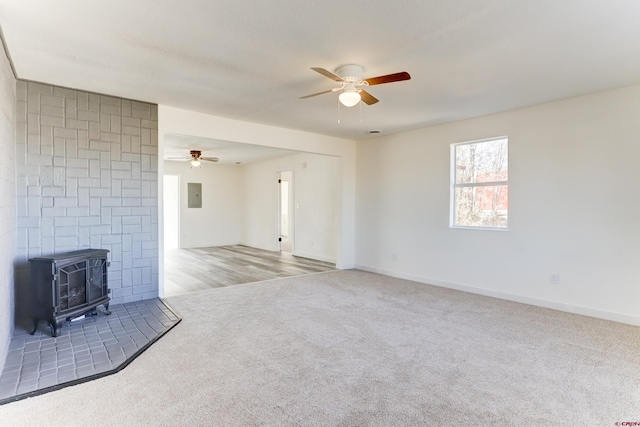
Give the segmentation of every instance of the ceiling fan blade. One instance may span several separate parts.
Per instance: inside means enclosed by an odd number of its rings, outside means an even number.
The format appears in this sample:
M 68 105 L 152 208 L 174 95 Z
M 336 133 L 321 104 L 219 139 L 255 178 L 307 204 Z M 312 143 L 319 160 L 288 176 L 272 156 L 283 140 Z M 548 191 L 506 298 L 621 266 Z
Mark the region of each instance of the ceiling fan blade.
M 411 78 L 408 72 L 404 72 L 397 73 L 365 79 L 369 84 L 370 86 L 375 85 L 394 82 L 408 80 Z
M 191 157 L 187 158 L 182 156 L 183 157 L 166 157 L 165 160 L 176 161 L 188 161 L 192 159 Z
M 300 99 L 304 99 L 312 97 L 323 94 L 328 93 L 333 91 L 333 89 L 329 89 L 324 91 L 312 94 L 300 97 Z
M 371 105 L 376 103 L 380 101 L 379 100 L 364 90 L 360 91 L 361 100 L 367 104 L 367 105 Z
M 199 160 L 202 161 L 210 162 L 214 162 L 214 163 L 219 161 L 219 158 L 215 157 L 200 157 Z
M 342 82 L 343 78 L 325 69 L 316 67 L 312 67 L 311 69 L 335 81 Z

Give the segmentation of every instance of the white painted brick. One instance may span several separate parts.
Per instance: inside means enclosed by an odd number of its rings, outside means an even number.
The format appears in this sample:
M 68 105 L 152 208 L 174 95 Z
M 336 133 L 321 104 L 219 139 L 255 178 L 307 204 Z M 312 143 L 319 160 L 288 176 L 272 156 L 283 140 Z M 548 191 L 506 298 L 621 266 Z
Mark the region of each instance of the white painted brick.
M 57 226 L 54 231 L 55 235 L 56 238 L 60 237 L 73 236 L 77 236 L 78 234 L 78 227 L 75 226 L 71 227 L 63 227 Z
M 77 197 L 78 195 L 78 179 L 69 177 L 66 180 L 65 195 L 68 197 Z
M 76 139 L 75 139 L 69 138 L 71 139 L 65 139 L 65 143 L 66 153 L 67 158 L 73 158 L 78 157 L 78 144 Z
M 111 161 L 111 166 L 112 170 L 119 170 L 130 171 L 132 167 L 132 163 L 127 161 Z
M 111 171 L 106 169 L 101 169 L 101 175 L 100 177 L 101 187 L 105 187 L 109 188 L 110 187 L 111 179 Z
M 77 227 L 78 225 L 78 218 L 72 217 L 56 217 L 58 218 L 54 218 L 54 222 L 52 223 L 57 227 Z
M 83 168 L 85 169 L 89 167 L 89 160 L 84 158 L 69 158 L 71 159 L 67 159 L 67 166 L 73 168 Z
M 41 212 L 41 197 L 37 196 L 31 196 L 27 198 L 28 210 L 28 215 L 31 217 L 35 217 L 40 216 Z
M 76 99 L 77 94 L 76 90 L 59 87 L 54 87 L 54 95 L 60 97 L 72 99 Z
M 54 237 L 54 245 L 56 249 L 57 250 L 61 249 L 64 250 L 67 248 L 72 248 L 76 247 L 77 243 L 77 236 L 65 236 L 61 237 Z
M 97 151 L 110 151 L 111 149 L 111 143 L 106 141 L 90 140 L 89 142 L 89 146 L 90 150 Z
M 85 188 L 79 188 L 78 191 L 78 206 L 81 207 L 90 207 L 90 200 L 89 189 Z
M 131 197 L 136 198 L 140 198 L 141 196 L 141 190 L 139 189 L 123 189 L 122 192 L 121 196 L 125 198 Z
M 141 224 L 125 225 L 123 223 L 122 228 L 122 233 L 130 234 L 135 233 L 140 233 L 141 231 Z M 135 235 L 134 238 L 135 240 Z
M 111 195 L 111 189 L 109 188 L 89 188 L 89 193 L 91 197 L 110 197 Z
M 122 135 L 113 133 L 102 131 L 101 130 L 100 137 L 101 140 L 113 143 L 120 143 L 121 136 Z
M 131 152 L 134 153 L 141 153 L 141 144 L 140 137 L 133 136 L 132 138 L 131 136 Z
M 80 188 L 91 188 L 100 187 L 101 183 L 100 179 L 85 178 L 81 178 L 79 179 L 78 180 L 78 184 Z
M 107 224 L 108 225 L 101 225 L 90 227 L 90 232 L 91 236 L 98 235 L 109 235 L 111 227 Z
M 121 156 L 121 160 L 127 162 L 134 162 L 138 163 L 142 160 L 140 154 L 130 153 L 122 153 Z
M 112 170 L 114 171 L 111 172 L 111 176 L 116 179 L 123 180 L 132 178 L 132 174 L 131 171 Z
M 65 185 L 66 177 L 66 169 L 64 168 L 58 167 L 54 167 L 53 170 L 53 185 L 58 186 L 63 186 Z
M 28 201 L 27 197 L 24 196 L 20 196 L 16 198 L 16 208 L 17 216 L 20 217 L 24 217 L 28 216 Z
M 19 228 L 17 229 L 16 238 L 16 247 L 19 249 L 28 249 L 29 245 L 28 244 L 28 229 L 24 228 Z
M 66 128 L 62 126 L 54 126 L 54 137 L 62 137 L 68 139 L 77 139 L 77 131 L 76 129 L 72 129 Z
M 142 166 L 138 163 L 134 163 L 132 164 L 131 173 L 131 178 L 134 179 L 138 179 L 138 180 L 142 178 L 141 167 Z
M 65 112 L 63 107 L 61 106 L 54 106 L 43 104 L 41 104 L 40 110 L 43 115 L 48 115 L 50 116 L 64 118 L 65 116 Z
M 106 207 L 118 207 L 123 205 L 122 200 L 121 198 L 105 197 L 101 199 L 101 206 Z
M 144 183 L 142 183 L 138 180 L 122 180 L 121 183 L 122 188 L 135 189 L 137 189 L 142 188 L 140 187 L 144 185 Z
M 100 118 L 100 114 L 96 112 L 87 111 L 83 110 L 79 110 L 77 113 L 77 118 L 81 120 L 86 120 L 92 122 L 99 122 Z
M 122 200 L 122 206 L 131 206 L 129 207 L 140 206 L 141 204 L 141 200 L 138 198 L 126 198 L 124 197 L 118 200 Z
M 53 158 L 53 162 L 54 166 L 59 167 L 66 167 L 66 161 L 67 159 L 63 157 L 59 157 L 57 156 Z
M 90 240 L 90 247 L 96 248 L 100 248 L 101 246 L 101 235 L 91 235 Z
M 145 216 L 149 216 L 151 213 L 151 209 L 147 207 L 136 207 L 132 209 L 131 214 L 134 215 Z
M 82 217 L 78 218 L 79 226 L 91 226 L 100 225 L 101 220 L 99 216 L 90 216 L 86 217 Z
M 132 110 L 132 117 L 140 118 L 143 119 L 147 119 L 147 120 L 151 119 L 150 111 L 145 111 L 134 108 Z
M 90 247 L 91 243 L 90 229 L 88 228 L 81 228 L 79 229 L 78 230 L 78 237 L 79 245 L 82 246 Z
M 112 209 L 112 216 L 127 216 L 132 214 L 132 208 L 128 207 L 115 207 L 113 208 Z
M 78 136 L 77 141 L 78 145 L 78 149 L 89 149 L 89 132 L 84 130 L 78 130 Z
M 50 208 L 54 206 L 54 198 L 52 197 L 42 197 L 41 202 L 42 207 L 45 208 Z
M 49 217 L 47 218 L 42 218 L 41 221 L 41 227 L 40 225 L 41 235 L 44 237 L 53 237 L 55 233 L 54 232 L 55 228 L 54 226 L 54 222 L 55 218 L 51 218 Z
M 102 243 L 103 245 L 112 244 L 120 244 L 121 242 L 121 236 L 119 235 L 103 235 L 102 238 Z M 111 266 L 114 267 L 114 265 Z
M 101 213 L 101 199 L 97 197 L 94 197 L 90 198 L 90 204 L 89 209 L 90 215 L 98 215 L 98 217 Z
M 41 95 L 39 99 L 39 102 L 41 106 L 52 106 L 63 107 L 64 105 L 64 98 L 58 97 L 59 96 L 45 95 Z
M 100 168 L 102 169 L 106 169 L 110 167 L 111 155 L 111 153 L 106 151 L 100 153 Z
M 150 233 L 146 233 L 140 232 L 139 233 L 135 233 L 131 234 L 133 244 L 138 244 L 139 246 L 139 251 L 143 250 L 142 249 L 141 242 L 147 241 L 151 241 L 151 237 Z M 141 254 L 140 256 L 137 257 L 141 257 Z
M 78 118 L 77 113 L 78 113 L 77 104 L 77 100 L 75 99 L 65 99 L 65 117 L 74 119 Z
M 88 169 L 80 168 L 66 168 L 66 173 L 68 177 L 85 178 L 89 177 L 89 171 Z
M 143 248 L 142 255 L 143 257 L 149 259 L 158 256 L 158 250 L 156 249 L 152 249 L 144 250 Z
M 92 159 L 89 163 L 89 176 L 92 178 L 99 178 L 100 176 L 100 160 L 96 160 Z
M 58 197 L 54 199 L 54 207 L 57 208 L 64 208 L 77 207 L 78 205 L 78 199 L 74 197 Z
M 112 235 L 117 234 L 119 234 L 118 235 L 123 233 L 122 224 L 122 217 L 118 216 L 113 216 L 111 219 L 111 231 Z
M 80 217 L 83 216 L 89 216 L 90 212 L 89 208 L 85 207 L 73 207 L 71 208 L 67 208 L 67 215 Z
M 107 207 L 101 207 L 100 213 L 101 217 L 101 224 L 104 225 L 110 225 L 112 221 L 111 212 L 111 208 Z
M 53 127 L 51 126 L 45 125 L 41 125 L 40 138 L 40 143 L 43 145 L 53 145 L 54 138 L 53 131 Z

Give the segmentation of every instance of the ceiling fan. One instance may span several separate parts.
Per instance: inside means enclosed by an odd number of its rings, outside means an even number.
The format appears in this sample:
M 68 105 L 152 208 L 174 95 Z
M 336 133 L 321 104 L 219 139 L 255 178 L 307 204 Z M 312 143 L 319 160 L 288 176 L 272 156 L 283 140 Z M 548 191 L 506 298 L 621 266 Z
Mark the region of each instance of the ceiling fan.
M 202 154 L 200 150 L 190 150 L 190 157 L 183 156 L 177 157 L 167 157 L 166 160 L 179 161 L 191 161 L 191 165 L 194 167 L 199 167 L 202 161 L 215 163 L 219 161 L 219 158 L 215 157 L 202 157 L 201 154 Z
M 360 65 L 350 64 L 338 67 L 334 73 L 322 68 L 312 67 L 311 69 L 339 83 L 338 87 L 320 92 L 300 97 L 304 99 L 327 93 L 340 91 L 339 100 L 344 106 L 349 107 L 357 105 L 361 100 L 368 105 L 376 104 L 379 100 L 362 88 L 366 87 L 381 84 L 407 80 L 411 78 L 408 72 L 400 72 L 372 78 L 362 79 L 363 69 Z

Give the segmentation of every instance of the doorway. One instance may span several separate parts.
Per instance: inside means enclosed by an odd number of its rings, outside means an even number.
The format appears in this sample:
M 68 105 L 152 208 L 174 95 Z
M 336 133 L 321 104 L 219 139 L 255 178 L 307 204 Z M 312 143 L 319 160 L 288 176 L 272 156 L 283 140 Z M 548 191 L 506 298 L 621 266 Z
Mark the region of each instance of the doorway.
M 180 246 L 180 206 L 179 175 L 164 175 L 164 204 L 163 208 L 164 216 L 164 245 L 165 249 L 178 249 Z
M 293 211 L 292 207 L 293 195 L 293 175 L 292 171 L 282 171 L 278 173 L 279 193 L 278 214 L 279 224 L 279 234 L 280 252 L 293 253 L 293 236 L 294 232 L 293 228 Z

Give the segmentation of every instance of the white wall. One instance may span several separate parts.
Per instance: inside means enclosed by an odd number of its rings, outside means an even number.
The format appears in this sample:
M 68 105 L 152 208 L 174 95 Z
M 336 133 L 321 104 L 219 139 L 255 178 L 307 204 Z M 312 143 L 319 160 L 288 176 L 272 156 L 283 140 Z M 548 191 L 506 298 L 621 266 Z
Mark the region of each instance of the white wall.
M 362 268 L 391 275 L 636 324 L 640 324 L 640 222 L 638 218 L 640 174 L 640 85 L 449 124 L 359 142 L 357 165 L 357 265 Z M 449 229 L 449 144 L 503 135 L 509 135 L 509 169 L 510 189 L 509 232 Z M 552 286 L 549 279 L 552 273 L 560 274 L 560 283 Z
M 236 166 L 203 163 L 199 168 L 192 168 L 188 162 L 165 161 L 164 166 L 164 174 L 180 175 L 180 248 L 189 248 L 238 244 L 241 240 L 241 227 L 243 220 L 241 205 L 240 167 Z M 202 183 L 202 208 L 188 208 L 187 200 L 188 196 L 186 185 L 190 183 Z
M 4 364 L 12 334 L 14 326 L 14 270 L 13 265 L 16 243 L 16 224 L 15 145 L 17 105 L 16 81 L 4 48 L 0 47 L 0 373 Z M 25 100 L 21 100 L 21 114 L 26 115 Z
M 338 233 L 338 221 L 341 199 L 340 159 L 336 157 L 304 153 L 242 166 L 243 198 L 243 207 L 245 218 L 243 229 L 243 244 L 269 250 L 278 250 L 278 224 L 278 198 L 277 175 L 278 171 L 293 170 L 294 214 L 292 224 L 294 228 L 293 254 L 335 263 L 337 259 Z

